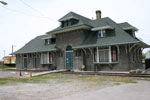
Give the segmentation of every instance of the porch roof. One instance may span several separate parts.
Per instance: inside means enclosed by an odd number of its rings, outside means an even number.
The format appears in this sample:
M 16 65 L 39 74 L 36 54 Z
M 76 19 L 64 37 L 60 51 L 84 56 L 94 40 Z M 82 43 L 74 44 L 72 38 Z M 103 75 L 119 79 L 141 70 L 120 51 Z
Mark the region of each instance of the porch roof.
M 139 45 L 143 48 L 150 48 L 150 46 L 149 45 L 144 43 L 145 42 L 137 41 L 136 42 L 132 42 L 120 43 L 107 43 L 103 44 L 105 43 L 101 44 L 90 44 L 84 45 L 74 46 L 73 49 L 86 48 L 100 47 L 108 46 L 119 45 L 131 44 L 135 44 Z
M 30 53 L 39 52 L 52 51 L 56 51 L 55 45 L 57 44 L 47 45 L 43 45 L 45 44 L 45 40 L 43 38 L 50 36 L 48 35 L 40 35 L 42 36 L 37 36 L 37 37 L 33 39 L 20 49 L 12 54 L 17 54 Z

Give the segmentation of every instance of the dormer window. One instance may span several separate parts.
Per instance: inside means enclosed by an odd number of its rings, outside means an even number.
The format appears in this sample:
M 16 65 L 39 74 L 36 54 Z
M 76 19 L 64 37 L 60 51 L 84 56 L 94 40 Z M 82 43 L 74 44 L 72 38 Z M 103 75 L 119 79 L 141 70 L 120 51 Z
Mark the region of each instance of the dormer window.
M 76 19 L 70 19 L 70 25 L 74 25 L 78 23 L 78 20 Z
M 51 38 L 51 44 L 55 44 L 56 42 L 56 38 Z
M 78 20 L 76 19 L 68 19 L 70 20 L 62 21 L 61 23 L 61 27 L 66 27 L 74 25 L 78 23 Z
M 45 39 L 45 45 L 55 44 L 56 42 L 56 38 L 52 38 L 48 39 Z
M 45 39 L 45 44 L 48 45 L 50 44 L 50 39 Z
M 125 30 L 128 34 L 134 37 L 135 37 L 135 31 L 133 30 Z
M 104 30 L 99 30 L 97 36 L 98 34 L 98 38 L 105 37 L 106 37 L 106 31 Z

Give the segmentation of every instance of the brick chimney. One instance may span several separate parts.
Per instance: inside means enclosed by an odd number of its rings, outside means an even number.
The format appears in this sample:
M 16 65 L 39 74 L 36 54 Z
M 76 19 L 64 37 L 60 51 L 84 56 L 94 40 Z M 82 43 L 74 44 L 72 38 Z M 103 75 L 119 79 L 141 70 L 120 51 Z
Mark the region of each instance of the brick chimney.
M 102 11 L 98 10 L 96 12 L 96 19 L 98 19 L 96 20 L 101 19 L 101 12 Z

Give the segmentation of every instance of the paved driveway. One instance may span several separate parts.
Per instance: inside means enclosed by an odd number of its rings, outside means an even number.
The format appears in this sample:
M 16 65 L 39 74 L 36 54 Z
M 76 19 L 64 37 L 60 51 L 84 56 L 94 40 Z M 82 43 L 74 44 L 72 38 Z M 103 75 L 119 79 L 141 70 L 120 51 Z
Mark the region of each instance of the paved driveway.
M 127 84 L 121 85 L 110 87 L 105 88 L 101 89 L 99 89 L 93 92 L 94 91 L 90 92 L 92 91 L 88 91 L 85 93 L 80 93 L 78 94 L 65 96 L 61 98 L 53 99 L 54 100 L 150 100 L 150 81 L 140 81 L 137 83 Z

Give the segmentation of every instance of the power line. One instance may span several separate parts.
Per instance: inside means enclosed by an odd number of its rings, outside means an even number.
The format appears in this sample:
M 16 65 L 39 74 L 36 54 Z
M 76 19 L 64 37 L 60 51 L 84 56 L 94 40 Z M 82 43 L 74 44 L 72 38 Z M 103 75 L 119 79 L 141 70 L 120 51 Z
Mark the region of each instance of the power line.
M 45 15 L 39 11 L 28 4 L 22 0 L 18 0 L 20 1 L 25 5 L 30 8 L 34 11 L 43 16 Z
M 18 0 L 20 1 L 25 5 L 30 8 L 34 11 L 36 12 L 42 16 L 42 18 L 44 18 L 52 20 L 56 22 L 56 21 L 51 18 L 47 17 L 41 12 L 31 6 L 27 3 L 22 0 Z
M 23 12 L 19 10 L 13 9 L 6 7 L 0 5 L 1 7 L 9 11 L 19 13 L 24 15 L 36 17 L 46 19 L 48 19 L 56 23 L 58 21 L 56 21 L 51 18 L 43 16 L 37 16 L 29 13 Z

